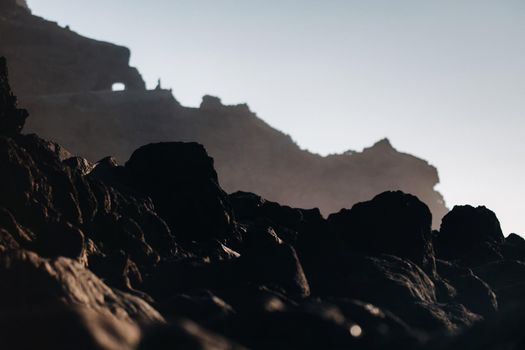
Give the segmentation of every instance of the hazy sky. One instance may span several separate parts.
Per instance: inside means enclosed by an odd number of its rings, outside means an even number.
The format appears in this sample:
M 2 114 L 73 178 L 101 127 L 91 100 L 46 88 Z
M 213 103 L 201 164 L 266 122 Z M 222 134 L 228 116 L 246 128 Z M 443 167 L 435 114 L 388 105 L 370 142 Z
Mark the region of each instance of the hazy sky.
M 186 106 L 197 106 L 205 93 L 219 96 L 228 104 L 247 102 L 258 115 L 273 126 L 291 135 L 301 147 L 322 154 L 361 149 L 386 136 L 396 148 L 422 157 L 438 168 L 441 179 L 438 189 L 443 193 L 448 205 L 461 204 L 485 205 L 497 213 L 506 234 L 516 231 L 525 234 L 525 175 L 525 0 L 259 0 L 27 0 L 34 13 L 59 22 L 84 35 L 125 45 L 132 49 L 132 64 L 138 67 L 151 88 L 161 76 L 164 86 L 173 88 L 175 97 Z

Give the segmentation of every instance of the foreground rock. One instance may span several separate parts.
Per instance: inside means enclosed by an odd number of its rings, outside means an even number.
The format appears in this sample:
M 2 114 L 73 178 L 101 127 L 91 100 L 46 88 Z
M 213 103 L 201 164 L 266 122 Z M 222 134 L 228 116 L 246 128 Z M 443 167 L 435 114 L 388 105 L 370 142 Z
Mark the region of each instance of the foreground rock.
M 435 240 L 438 254 L 441 258 L 449 260 L 459 260 L 464 264 L 470 266 L 477 266 L 492 261 L 503 260 L 502 247 L 505 239 L 501 229 L 500 224 L 495 214 L 485 207 L 474 207 L 466 205 L 467 206 L 457 206 L 443 218 L 440 230 Z
M 418 265 L 428 273 L 433 274 L 435 269 L 434 253 L 432 243 L 431 230 L 432 216 L 427 206 L 414 196 L 399 192 L 385 192 L 375 197 L 370 201 L 356 204 L 351 210 L 344 209 L 338 213 L 330 215 L 328 223 L 338 242 L 346 245 L 349 250 L 371 255 L 382 254 L 390 254 L 407 259 Z
M 17 127 L 0 136 L 0 347 L 10 349 L 86 349 L 115 350 L 179 348 L 184 349 L 426 349 L 521 349 L 524 340 L 518 324 L 525 299 L 524 241 L 515 234 L 504 239 L 495 214 L 485 208 L 457 207 L 443 220 L 441 231 L 431 232 L 431 215 L 427 206 L 416 197 L 399 191 L 383 193 L 324 219 L 319 210 L 294 209 L 243 191 L 228 196 L 221 187 L 212 161 L 202 146 L 194 143 L 162 143 L 139 148 L 123 167 L 109 156 L 94 164 L 82 158 L 72 156 L 60 146 L 33 135 L 19 135 Z M 7 84 L 0 93 L 2 125 L 18 125 L 21 119 Z M 212 99 L 205 105 L 206 111 L 221 108 Z
M 59 258 L 55 260 L 44 259 L 33 253 L 21 250 L 12 250 L 1 247 L 4 251 L 0 253 L 0 280 L 3 286 L 0 292 L 0 330 L 2 346 L 11 349 L 31 349 L 40 348 L 69 349 L 73 346 L 78 349 L 134 349 L 140 338 L 140 328 L 150 325 L 164 322 L 161 315 L 141 299 L 108 287 L 92 273 L 78 263 L 65 258 Z
M 125 168 L 129 174 L 133 187 L 138 189 L 153 200 L 156 210 L 165 220 L 180 240 L 188 242 L 193 240 L 214 239 L 224 240 L 230 238 L 233 228 L 233 214 L 226 193 L 220 188 L 217 175 L 213 166 L 213 160 L 207 154 L 203 146 L 195 143 L 161 143 L 147 145 L 136 150 L 126 164 Z

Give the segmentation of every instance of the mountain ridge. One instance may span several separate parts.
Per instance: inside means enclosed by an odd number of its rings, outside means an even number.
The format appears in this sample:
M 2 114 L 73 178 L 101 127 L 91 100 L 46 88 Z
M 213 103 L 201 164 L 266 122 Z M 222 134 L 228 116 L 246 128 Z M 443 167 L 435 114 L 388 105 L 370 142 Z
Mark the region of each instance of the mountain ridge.
M 25 132 L 33 132 L 57 142 L 67 149 L 95 162 L 109 155 L 121 162 L 127 159 L 135 149 L 146 143 L 165 141 L 194 141 L 203 144 L 213 158 L 222 183 L 227 192 L 244 191 L 255 192 L 270 200 L 297 207 L 320 208 L 325 216 L 387 190 L 399 190 L 416 194 L 430 207 L 434 217 L 434 228 L 448 210 L 441 194 L 434 189 L 439 181 L 437 170 L 426 161 L 405 153 L 397 152 L 389 143 L 382 141 L 359 152 L 320 156 L 300 148 L 289 135 L 274 128 L 252 112 L 247 104 L 224 106 L 220 98 L 206 95 L 198 108 L 183 107 L 168 89 L 147 90 L 138 70 L 129 66 L 129 49 L 108 43 L 88 39 L 18 8 L 13 10 L 0 19 L 0 31 L 10 34 L 11 40 L 0 42 L 0 53 L 9 59 L 13 89 L 32 116 L 26 125 Z M 110 91 L 115 82 L 125 82 L 126 91 Z M 47 42 L 43 48 L 38 42 Z M 50 54 L 55 60 L 47 59 Z

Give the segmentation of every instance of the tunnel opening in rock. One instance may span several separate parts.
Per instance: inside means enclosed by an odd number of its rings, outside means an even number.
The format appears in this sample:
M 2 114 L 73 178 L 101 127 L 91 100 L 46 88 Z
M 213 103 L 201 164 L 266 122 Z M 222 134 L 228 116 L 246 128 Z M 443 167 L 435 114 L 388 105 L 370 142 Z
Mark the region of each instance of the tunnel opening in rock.
M 120 82 L 116 82 L 112 84 L 112 91 L 125 91 L 126 89 L 126 85 L 123 83 Z

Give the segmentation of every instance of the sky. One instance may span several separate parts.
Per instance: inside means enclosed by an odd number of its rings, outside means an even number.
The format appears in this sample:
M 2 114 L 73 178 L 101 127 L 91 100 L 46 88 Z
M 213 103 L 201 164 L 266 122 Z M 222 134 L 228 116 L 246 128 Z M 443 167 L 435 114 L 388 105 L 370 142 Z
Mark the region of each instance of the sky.
M 484 205 L 496 212 L 506 235 L 512 232 L 525 234 L 524 206 L 525 190 L 525 0 L 181 0 L 27 0 L 34 13 L 87 36 L 124 45 L 132 50 L 131 64 L 137 67 L 152 89 L 160 77 L 164 87 L 172 88 L 176 98 L 185 106 L 198 106 L 204 94 L 220 96 L 225 104 L 247 103 L 266 122 L 291 136 L 303 148 L 322 155 L 362 149 L 385 137 L 399 150 L 421 157 L 438 168 L 441 182 L 436 188 L 444 195 L 448 207 L 459 204 Z

